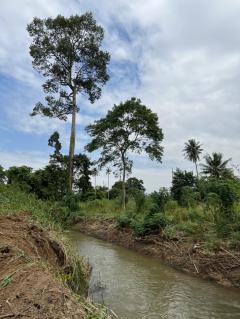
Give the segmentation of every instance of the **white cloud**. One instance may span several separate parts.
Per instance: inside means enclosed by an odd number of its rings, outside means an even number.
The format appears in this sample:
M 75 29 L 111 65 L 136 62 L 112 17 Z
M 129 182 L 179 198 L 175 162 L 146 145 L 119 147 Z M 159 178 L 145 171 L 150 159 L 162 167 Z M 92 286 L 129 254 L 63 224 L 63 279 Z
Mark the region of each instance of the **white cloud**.
M 24 165 L 34 168 L 32 169 L 37 169 L 43 167 L 47 164 L 48 161 L 45 155 L 45 153 L 39 152 L 30 152 L 10 151 L 12 152 L 5 151 L 0 149 L 0 151 L 1 165 L 6 169 L 12 166 L 20 166 Z
M 45 17 L 58 14 L 79 14 L 92 9 L 96 18 L 105 28 L 105 46 L 112 54 L 111 79 L 108 85 L 103 91 L 102 98 L 93 105 L 83 98 L 78 98 L 81 111 L 77 121 L 81 128 L 107 112 L 113 105 L 134 95 L 139 96 L 143 102 L 157 113 L 165 136 L 164 142 L 165 152 L 162 166 L 152 168 L 151 161 L 144 161 L 144 165 L 137 164 L 134 174 L 144 180 L 148 189 L 156 188 L 160 185 L 169 185 L 171 177 L 171 169 L 177 166 L 192 169 L 192 165 L 183 159 L 182 150 L 185 141 L 190 138 L 196 138 L 203 144 L 204 152 L 222 151 L 226 158 L 231 157 L 235 163 L 239 163 L 240 153 L 239 141 L 240 95 L 239 85 L 240 75 L 240 44 L 239 39 L 240 22 L 239 18 L 240 2 L 236 0 L 203 0 L 198 2 L 190 0 L 136 0 L 130 1 L 124 0 L 112 1 L 102 0 L 100 5 L 98 0 L 54 0 L 50 2 L 46 0 L 23 1 L 2 0 L 0 6 L 0 71 L 26 84 L 34 94 L 25 107 L 26 115 L 34 103 L 41 97 L 40 88 L 40 79 L 32 69 L 28 48 L 30 42 L 26 30 L 26 25 L 34 16 Z M 33 134 L 46 134 L 58 128 L 61 132 L 66 150 L 68 141 L 69 127 L 62 123 L 39 118 L 31 119 L 23 115 L 14 125 L 16 129 Z M 20 104 L 13 109 L 16 120 L 23 111 L 25 103 L 19 92 L 12 97 Z M 81 148 L 88 138 L 84 132 L 78 131 L 77 148 Z

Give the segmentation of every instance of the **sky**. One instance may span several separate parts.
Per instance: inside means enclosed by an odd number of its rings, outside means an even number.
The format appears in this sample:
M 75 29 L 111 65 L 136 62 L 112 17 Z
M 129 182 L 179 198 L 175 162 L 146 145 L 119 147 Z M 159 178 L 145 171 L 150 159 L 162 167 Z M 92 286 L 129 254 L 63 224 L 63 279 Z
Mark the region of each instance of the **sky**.
M 28 116 L 34 105 L 44 97 L 41 86 L 44 80 L 32 67 L 29 47 L 31 40 L 26 30 L 26 26 L 35 16 L 43 18 L 60 14 L 68 16 L 92 11 L 95 18 L 105 31 L 103 48 L 111 53 L 111 61 L 109 67 L 110 80 L 103 89 L 101 99 L 91 104 L 86 97 L 80 97 L 78 101 L 80 112 L 78 116 L 76 152 L 83 152 L 84 145 L 90 140 L 84 129 L 88 124 L 105 115 L 113 106 L 134 96 L 139 97 L 145 105 L 158 114 L 160 126 L 164 134 L 164 154 L 162 163 L 153 162 L 144 155 L 133 155 L 134 167 L 132 175 L 143 180 L 146 188 L 149 192 L 171 184 L 172 170 L 178 168 L 186 170 L 194 170 L 194 164 L 184 159 L 182 150 L 187 139 L 193 138 L 201 142 L 204 150 L 201 163 L 205 154 L 215 152 L 222 152 L 225 159 L 232 157 L 232 164 L 239 164 L 240 160 L 240 36 L 240 0 L 130 0 L 11 0 L 0 0 L 0 164 L 6 168 L 15 165 L 27 165 L 36 169 L 47 164 L 51 151 L 47 144 L 49 136 L 56 130 L 60 132 L 63 151 L 67 153 L 70 130 L 69 121 L 65 122 L 55 119 Z M 105 174 L 101 173 L 96 180 L 99 185 L 106 185 L 107 181 Z M 98 156 L 90 154 L 91 159 Z M 111 183 L 115 182 L 112 175 Z

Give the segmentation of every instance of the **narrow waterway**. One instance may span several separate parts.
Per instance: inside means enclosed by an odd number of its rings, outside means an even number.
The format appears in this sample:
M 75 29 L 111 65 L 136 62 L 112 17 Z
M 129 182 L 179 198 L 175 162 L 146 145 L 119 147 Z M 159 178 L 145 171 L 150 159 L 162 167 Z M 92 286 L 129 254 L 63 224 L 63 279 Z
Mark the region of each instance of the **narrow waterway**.
M 240 319 L 240 290 L 225 288 L 213 283 L 189 276 L 162 264 L 150 257 L 144 256 L 120 247 L 82 234 L 76 231 L 69 232 L 69 237 L 73 243 L 74 247 L 79 254 L 88 258 L 93 270 L 90 285 L 90 294 L 94 301 L 99 302 L 103 302 L 112 309 L 121 319 L 158 319 L 162 318 L 171 319 L 200 319 L 204 318 L 215 319 Z

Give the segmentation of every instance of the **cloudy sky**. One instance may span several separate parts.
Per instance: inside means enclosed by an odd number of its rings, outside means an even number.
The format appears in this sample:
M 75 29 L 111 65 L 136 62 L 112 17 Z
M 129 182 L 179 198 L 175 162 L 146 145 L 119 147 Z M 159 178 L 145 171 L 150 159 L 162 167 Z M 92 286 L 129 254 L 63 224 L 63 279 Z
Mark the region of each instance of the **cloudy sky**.
M 25 164 L 35 168 L 41 167 L 47 163 L 50 150 L 47 145 L 47 140 L 54 130 L 60 131 L 65 153 L 67 152 L 69 133 L 69 123 L 29 116 L 34 104 L 43 98 L 41 87 L 43 80 L 32 68 L 29 50 L 30 39 L 25 28 L 34 16 L 43 18 L 60 14 L 67 16 L 92 11 L 96 19 L 105 29 L 104 47 L 112 56 L 109 70 L 111 78 L 103 90 L 102 98 L 92 105 L 84 97 L 79 100 L 80 111 L 77 130 L 77 152 L 81 152 L 88 139 L 84 127 L 95 119 L 104 115 L 112 106 L 133 96 L 137 96 L 159 116 L 159 122 L 165 134 L 163 164 L 157 164 L 144 157 L 134 156 L 135 167 L 132 174 L 143 180 L 148 191 L 170 185 L 172 169 L 179 168 L 193 170 L 194 166 L 183 158 L 182 150 L 185 142 L 190 138 L 195 138 L 203 144 L 204 154 L 216 151 L 222 152 L 226 158 L 232 157 L 232 164 L 239 164 L 240 152 L 239 125 L 240 113 L 240 0 L 235 0 L 124 0 L 0 0 L 0 164 L 6 167 Z M 102 175 L 97 178 L 100 185 L 106 184 L 106 177 Z

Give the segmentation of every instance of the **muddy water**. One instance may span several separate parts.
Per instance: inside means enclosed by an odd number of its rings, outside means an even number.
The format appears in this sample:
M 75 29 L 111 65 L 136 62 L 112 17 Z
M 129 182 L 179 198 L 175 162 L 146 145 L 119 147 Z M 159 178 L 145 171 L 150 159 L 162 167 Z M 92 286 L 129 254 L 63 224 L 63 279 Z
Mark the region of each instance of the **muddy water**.
M 200 319 L 204 318 L 219 319 L 240 319 L 240 291 L 221 287 L 216 284 L 186 275 L 169 267 L 163 265 L 156 260 L 125 249 L 109 243 L 86 236 L 74 231 L 69 234 L 75 248 L 79 254 L 88 258 L 93 268 L 92 276 L 90 284 L 90 293 L 93 299 L 98 302 L 103 302 L 112 309 L 121 319 L 158 319 L 162 318 L 173 319 Z

